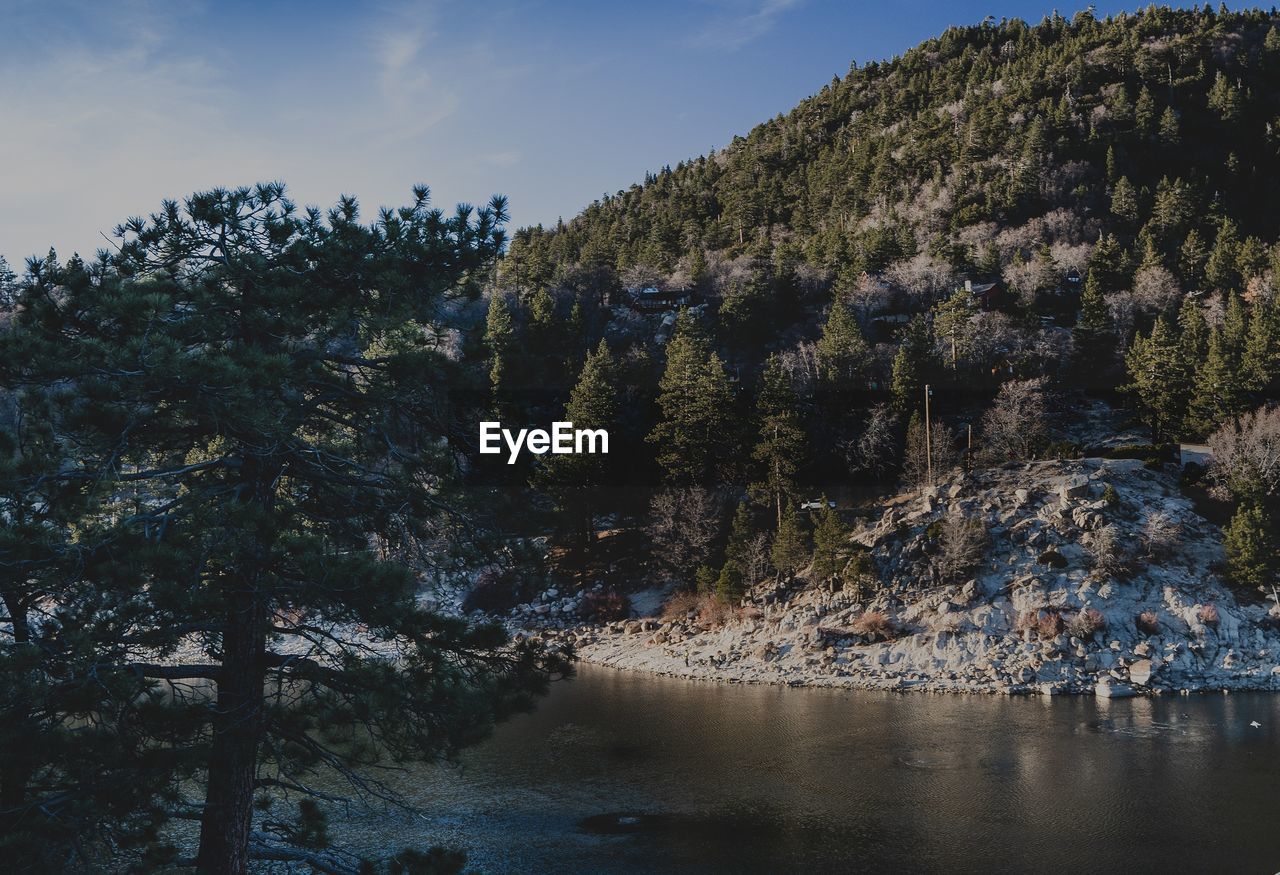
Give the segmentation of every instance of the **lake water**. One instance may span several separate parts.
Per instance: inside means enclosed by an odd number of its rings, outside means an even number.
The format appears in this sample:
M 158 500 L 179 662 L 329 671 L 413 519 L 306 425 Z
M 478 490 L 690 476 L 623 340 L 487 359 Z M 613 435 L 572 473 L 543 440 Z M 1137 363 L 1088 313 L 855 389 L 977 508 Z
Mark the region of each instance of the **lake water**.
M 536 712 L 504 724 L 490 741 L 466 753 L 458 765 L 417 769 L 399 784 L 423 810 L 421 817 L 386 811 L 355 813 L 336 833 L 373 851 L 437 842 L 468 848 L 473 867 L 482 872 L 1007 872 L 1280 872 L 1280 697 L 1244 695 L 1111 701 L 1080 698 L 908 695 L 693 683 L 584 666 L 575 680 L 558 684 Z

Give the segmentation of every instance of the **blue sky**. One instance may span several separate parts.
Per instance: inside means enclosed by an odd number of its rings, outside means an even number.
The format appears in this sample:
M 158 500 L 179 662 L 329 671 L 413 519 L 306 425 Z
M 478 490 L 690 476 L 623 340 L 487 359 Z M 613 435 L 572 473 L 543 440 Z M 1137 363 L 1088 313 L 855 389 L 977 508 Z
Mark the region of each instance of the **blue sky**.
M 703 0 L 637 3 L 537 2 L 223 2 L 127 0 L 114 3 L 0 0 L 0 251 L 17 267 L 26 256 L 55 245 L 61 254 L 94 252 L 118 220 L 157 208 L 159 200 L 214 186 L 283 178 L 299 201 L 329 205 L 341 193 L 356 194 L 370 217 L 377 206 L 404 203 L 414 182 L 430 184 L 437 205 L 485 201 L 493 192 L 509 195 L 514 226 L 570 217 L 593 199 L 642 179 L 644 173 L 718 147 L 817 90 L 851 63 L 890 57 L 953 24 L 977 23 L 988 15 L 1039 20 L 1055 7 L 1027 0 L 855 2 L 828 0 Z M 1133 7 L 1099 2 L 1099 15 Z

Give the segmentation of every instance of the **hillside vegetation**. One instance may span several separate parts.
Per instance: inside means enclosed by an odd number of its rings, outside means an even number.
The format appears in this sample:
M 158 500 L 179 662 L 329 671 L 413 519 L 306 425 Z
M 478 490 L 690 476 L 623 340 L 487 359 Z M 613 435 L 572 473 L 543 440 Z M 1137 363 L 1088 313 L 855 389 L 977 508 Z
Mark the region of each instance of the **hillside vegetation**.
M 1136 454 L 1160 465 L 1176 440 L 1208 440 L 1238 449 L 1215 468 L 1210 486 L 1234 502 L 1232 575 L 1256 587 L 1274 573 L 1274 482 L 1275 416 L 1267 414 L 1280 374 L 1280 271 L 1274 166 L 1280 139 L 1280 33 L 1274 13 L 1153 8 L 1100 21 L 1090 14 L 954 28 L 892 60 L 855 67 L 810 98 L 718 151 L 660 171 L 553 227 L 516 231 L 490 294 L 484 347 L 493 403 L 510 418 L 545 419 L 611 399 L 617 462 L 574 473 L 559 463 L 476 473 L 497 483 L 530 482 L 571 517 L 580 553 L 591 552 L 593 523 L 615 512 L 648 525 L 658 544 L 649 566 L 655 575 L 732 600 L 760 581 L 787 576 L 807 558 L 823 522 L 801 506 L 935 481 L 955 469 L 1093 453 L 1119 430 L 1141 425 Z M 1100 399 L 1117 411 L 1082 438 L 1076 412 Z M 628 305 L 643 288 L 667 295 L 656 307 Z

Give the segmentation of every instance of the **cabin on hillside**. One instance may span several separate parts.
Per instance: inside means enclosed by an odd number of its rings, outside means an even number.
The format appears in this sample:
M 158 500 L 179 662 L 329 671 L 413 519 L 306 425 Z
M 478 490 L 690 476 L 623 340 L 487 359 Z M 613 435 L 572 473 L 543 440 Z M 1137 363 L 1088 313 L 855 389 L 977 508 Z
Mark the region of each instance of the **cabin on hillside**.
M 630 302 L 633 308 L 642 312 L 661 312 L 676 309 L 688 305 L 690 298 L 688 291 L 683 289 L 663 289 L 653 286 L 627 290 Z
M 982 283 L 976 283 L 967 278 L 964 282 L 964 292 L 971 304 L 985 311 L 997 309 L 1006 301 L 1007 296 L 1004 284 L 998 280 Z

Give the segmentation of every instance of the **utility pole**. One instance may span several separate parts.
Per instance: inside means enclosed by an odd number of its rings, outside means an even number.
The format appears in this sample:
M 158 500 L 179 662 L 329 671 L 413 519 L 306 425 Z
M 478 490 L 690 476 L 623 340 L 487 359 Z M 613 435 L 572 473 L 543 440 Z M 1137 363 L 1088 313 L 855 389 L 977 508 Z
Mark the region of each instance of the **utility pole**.
M 931 393 L 930 386 L 926 383 L 924 390 L 926 445 L 927 469 L 927 481 L 929 485 L 933 485 L 932 468 L 931 435 L 930 414 L 930 405 L 929 400 Z

